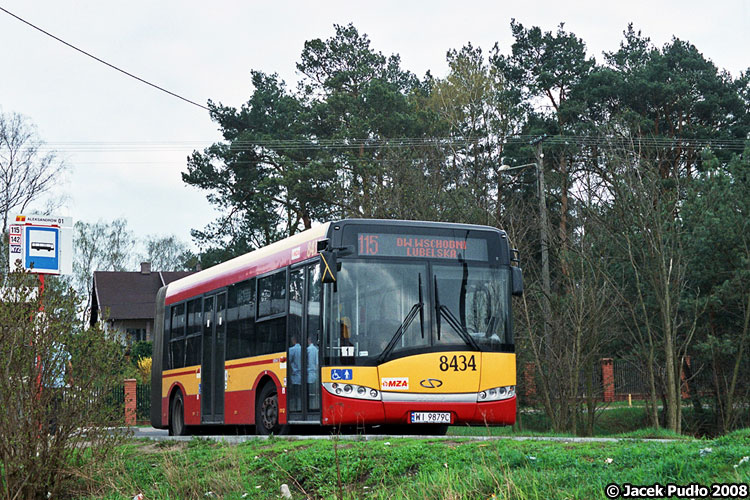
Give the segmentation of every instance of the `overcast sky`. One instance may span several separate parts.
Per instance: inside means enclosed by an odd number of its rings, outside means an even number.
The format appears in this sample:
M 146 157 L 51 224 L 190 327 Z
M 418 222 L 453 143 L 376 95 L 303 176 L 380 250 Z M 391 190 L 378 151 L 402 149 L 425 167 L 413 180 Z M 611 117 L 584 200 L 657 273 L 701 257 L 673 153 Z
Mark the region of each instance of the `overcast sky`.
M 294 68 L 306 40 L 333 36 L 333 24 L 352 23 L 371 38 L 373 48 L 386 54 L 399 53 L 404 67 L 422 77 L 428 69 L 439 78 L 446 74 L 445 52 L 469 42 L 488 51 L 498 41 L 502 51 L 508 53 L 512 42 L 509 24 L 512 17 L 526 25 L 554 31 L 559 22 L 586 42 L 590 54 L 602 61 L 601 52 L 616 50 L 630 21 L 659 47 L 675 36 L 693 43 L 707 58 L 736 77 L 750 66 L 750 0 L 631 1 L 627 2 L 561 1 L 466 2 L 434 0 L 427 2 L 390 1 L 250 2 L 141 1 L 0 0 L 0 6 L 66 41 L 140 77 L 204 105 L 208 99 L 238 107 L 250 97 L 250 69 L 279 74 L 292 86 L 299 76 Z M 70 168 L 67 182 L 58 189 L 70 197 L 58 214 L 89 222 L 125 217 L 137 236 L 173 234 L 188 243 L 190 228 L 201 228 L 216 216 L 202 192 L 182 184 L 180 174 L 185 168 L 187 154 L 221 138 L 204 110 L 153 89 L 80 54 L 0 11 L 0 111 L 22 113 L 35 123 L 42 138 L 62 156 Z

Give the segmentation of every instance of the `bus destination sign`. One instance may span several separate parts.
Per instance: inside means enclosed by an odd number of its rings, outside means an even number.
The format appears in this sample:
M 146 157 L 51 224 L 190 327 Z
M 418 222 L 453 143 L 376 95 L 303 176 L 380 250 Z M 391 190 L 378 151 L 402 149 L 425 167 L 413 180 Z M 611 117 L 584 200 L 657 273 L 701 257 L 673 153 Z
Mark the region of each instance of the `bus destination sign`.
M 469 260 L 488 260 L 487 240 L 480 238 L 454 238 L 438 236 L 430 236 L 407 234 L 387 234 L 359 233 L 358 237 L 359 249 L 359 255 L 364 256 L 406 257 L 423 258 L 454 259 L 461 258 Z

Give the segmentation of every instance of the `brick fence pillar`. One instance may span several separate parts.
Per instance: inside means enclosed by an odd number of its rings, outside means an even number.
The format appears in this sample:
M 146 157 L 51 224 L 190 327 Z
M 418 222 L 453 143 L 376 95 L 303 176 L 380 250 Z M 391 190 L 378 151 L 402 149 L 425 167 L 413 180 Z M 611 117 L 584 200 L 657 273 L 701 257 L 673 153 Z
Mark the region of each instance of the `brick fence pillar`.
M 611 402 L 615 400 L 615 383 L 613 367 L 613 358 L 601 358 L 602 380 L 603 396 L 605 402 Z
M 127 379 L 124 381 L 125 403 L 125 426 L 134 426 L 136 423 L 136 386 L 137 382 L 136 379 Z
M 535 364 L 532 362 L 526 362 L 524 366 L 524 375 L 525 395 L 530 403 L 534 401 L 536 395 L 535 372 Z

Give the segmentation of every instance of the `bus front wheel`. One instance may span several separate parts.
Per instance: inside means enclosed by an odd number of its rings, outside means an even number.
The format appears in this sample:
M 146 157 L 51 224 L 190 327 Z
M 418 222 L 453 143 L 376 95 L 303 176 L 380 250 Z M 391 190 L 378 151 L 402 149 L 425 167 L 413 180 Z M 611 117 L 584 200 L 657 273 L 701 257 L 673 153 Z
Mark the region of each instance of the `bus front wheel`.
M 180 436 L 188 435 L 186 424 L 185 426 L 184 411 L 184 404 L 182 394 L 178 391 L 173 399 L 170 410 L 170 416 L 169 435 Z
M 278 395 L 277 390 L 274 384 L 268 383 L 263 387 L 257 400 L 255 411 L 255 420 L 256 430 L 258 435 L 268 435 L 273 434 L 277 435 L 285 433 L 287 426 L 283 426 L 279 424 L 279 412 Z

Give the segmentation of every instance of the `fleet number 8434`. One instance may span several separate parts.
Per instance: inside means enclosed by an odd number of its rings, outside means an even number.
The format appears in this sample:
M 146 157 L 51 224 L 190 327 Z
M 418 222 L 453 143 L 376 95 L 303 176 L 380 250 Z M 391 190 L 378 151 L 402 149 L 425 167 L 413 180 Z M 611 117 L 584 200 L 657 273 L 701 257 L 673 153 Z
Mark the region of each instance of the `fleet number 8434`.
M 474 354 L 468 357 L 464 355 L 455 355 L 450 358 L 447 356 L 442 356 L 439 358 L 440 362 L 439 366 L 441 371 L 448 371 L 452 369 L 454 371 L 468 371 L 466 370 L 476 371 L 476 364 Z

